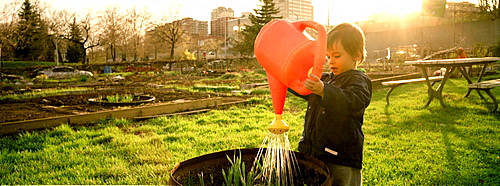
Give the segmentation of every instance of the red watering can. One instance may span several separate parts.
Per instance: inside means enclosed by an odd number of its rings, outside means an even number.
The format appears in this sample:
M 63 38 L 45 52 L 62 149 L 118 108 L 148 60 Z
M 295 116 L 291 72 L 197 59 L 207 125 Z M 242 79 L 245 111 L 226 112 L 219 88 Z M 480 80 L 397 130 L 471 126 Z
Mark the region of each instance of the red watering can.
M 288 127 L 284 122 L 281 117 L 288 87 L 300 94 L 306 95 L 312 92 L 304 87 L 304 81 L 308 78 L 311 73 L 321 78 L 322 68 L 325 62 L 326 52 L 326 29 L 321 24 L 311 21 L 300 21 L 292 22 L 280 19 L 274 20 L 266 24 L 260 31 L 256 39 L 254 46 L 254 52 L 259 63 L 265 68 L 271 92 L 274 110 L 276 117 L 268 128 L 272 132 L 278 134 L 288 131 Z M 318 31 L 318 37 L 314 39 L 303 31 L 308 27 Z

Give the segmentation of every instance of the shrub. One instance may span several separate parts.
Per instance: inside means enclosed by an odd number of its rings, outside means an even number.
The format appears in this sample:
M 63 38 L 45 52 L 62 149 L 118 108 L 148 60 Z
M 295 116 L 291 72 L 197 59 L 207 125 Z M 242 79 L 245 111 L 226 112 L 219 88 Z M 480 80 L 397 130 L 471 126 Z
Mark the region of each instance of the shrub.
M 79 81 L 82 82 L 87 82 L 89 77 L 87 76 L 80 76 Z

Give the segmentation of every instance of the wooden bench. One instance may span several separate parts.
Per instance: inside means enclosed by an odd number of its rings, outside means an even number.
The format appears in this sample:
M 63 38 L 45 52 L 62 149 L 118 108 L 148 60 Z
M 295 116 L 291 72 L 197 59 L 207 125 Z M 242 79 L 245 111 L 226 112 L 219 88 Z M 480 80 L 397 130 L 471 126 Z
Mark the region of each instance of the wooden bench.
M 406 84 L 414 83 L 425 82 L 426 80 L 426 78 L 417 78 L 415 79 L 398 80 L 392 81 L 382 82 L 382 85 L 391 87 L 390 88 L 388 92 L 387 91 L 386 100 L 387 104 L 389 104 L 389 99 L 390 95 L 395 88 L 401 85 Z M 429 77 L 429 80 L 432 81 L 432 85 L 433 85 L 437 82 L 442 80 L 443 78 L 443 76 L 436 76 L 432 77 Z
M 480 90 L 485 92 L 490 96 L 494 103 L 494 106 L 492 112 L 495 112 L 498 108 L 498 101 L 495 97 L 489 90 L 499 86 L 500 86 L 500 79 L 493 79 L 495 80 L 484 81 L 476 83 L 469 84 L 468 87 L 469 89 L 473 89 Z

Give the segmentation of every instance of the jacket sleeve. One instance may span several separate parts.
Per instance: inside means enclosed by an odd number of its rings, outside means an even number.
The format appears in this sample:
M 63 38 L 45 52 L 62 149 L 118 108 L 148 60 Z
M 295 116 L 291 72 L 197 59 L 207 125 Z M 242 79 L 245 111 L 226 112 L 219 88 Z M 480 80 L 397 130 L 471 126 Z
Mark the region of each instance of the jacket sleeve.
M 288 87 L 288 92 L 289 92 L 293 94 L 306 100 L 308 100 L 309 96 L 313 94 L 312 93 L 307 95 L 302 95 L 294 91 L 293 89 L 289 88 Z M 327 73 L 323 73 L 321 79 L 322 80 L 324 80 L 328 75 Z
M 371 88 L 369 79 L 365 78 L 360 75 L 353 75 L 345 80 L 344 83 L 341 83 L 340 87 L 335 85 L 329 84 L 325 84 L 324 89 L 324 96 L 320 102 L 321 106 L 328 110 L 337 111 L 342 111 L 340 113 L 352 113 L 361 110 L 365 108 L 369 105 L 371 98 Z M 350 112 L 345 112 L 347 108 Z
M 310 94 L 308 95 L 302 95 L 294 91 L 293 89 L 289 88 L 288 87 L 288 92 L 289 92 L 297 96 L 306 100 L 307 100 Z

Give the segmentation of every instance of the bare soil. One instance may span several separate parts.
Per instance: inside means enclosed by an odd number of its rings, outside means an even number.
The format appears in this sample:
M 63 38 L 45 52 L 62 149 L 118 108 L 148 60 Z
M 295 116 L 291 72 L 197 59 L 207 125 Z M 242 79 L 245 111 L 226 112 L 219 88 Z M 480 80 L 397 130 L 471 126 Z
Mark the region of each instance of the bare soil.
M 129 81 L 113 82 L 107 80 L 89 85 L 94 87 L 95 91 L 91 93 L 67 93 L 63 95 L 28 99 L 0 100 L 0 123 L 45 118 L 65 115 L 80 114 L 117 109 L 119 107 L 113 106 L 102 106 L 98 104 L 91 104 L 87 99 L 94 98 L 105 97 L 108 95 L 122 94 L 145 95 L 155 96 L 155 101 L 148 105 L 164 104 L 176 100 L 195 100 L 219 97 L 226 97 L 228 101 L 243 100 L 243 97 L 233 96 L 224 93 L 196 92 L 191 92 L 174 88 L 163 88 L 161 83 L 170 85 L 175 84 L 189 84 L 198 78 L 196 77 L 189 79 L 185 77 L 164 77 L 152 75 L 146 75 L 146 77 L 142 76 L 131 77 Z

